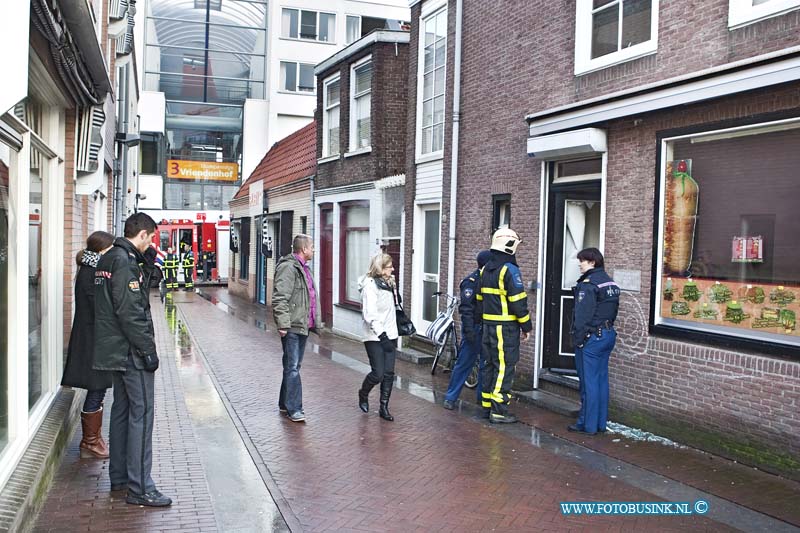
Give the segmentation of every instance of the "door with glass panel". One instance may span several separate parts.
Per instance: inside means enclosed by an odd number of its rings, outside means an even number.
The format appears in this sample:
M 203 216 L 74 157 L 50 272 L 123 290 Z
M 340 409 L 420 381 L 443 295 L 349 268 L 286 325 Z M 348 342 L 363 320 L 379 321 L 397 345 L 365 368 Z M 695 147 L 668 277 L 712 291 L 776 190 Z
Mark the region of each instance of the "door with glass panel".
M 571 328 L 574 303 L 572 289 L 580 275 L 577 253 L 586 247 L 599 247 L 600 242 L 601 198 L 600 181 L 552 184 L 548 202 L 547 273 L 545 278 L 543 356 L 543 366 L 553 372 L 575 375 L 574 348 L 569 332 Z
M 419 252 L 418 267 L 419 274 L 414 281 L 415 291 L 414 304 L 415 316 L 419 318 L 418 330 L 424 331 L 435 318 L 438 312 L 437 301 L 433 294 L 439 290 L 440 236 L 440 204 L 420 207 L 418 222 L 419 226 L 417 240 L 414 249 L 415 256 Z

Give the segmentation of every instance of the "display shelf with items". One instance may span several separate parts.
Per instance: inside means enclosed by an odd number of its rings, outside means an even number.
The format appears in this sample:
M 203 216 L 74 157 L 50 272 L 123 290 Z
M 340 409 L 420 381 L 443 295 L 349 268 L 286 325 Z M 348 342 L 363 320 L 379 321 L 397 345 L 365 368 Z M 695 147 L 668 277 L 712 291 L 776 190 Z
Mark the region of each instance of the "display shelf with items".
M 783 285 L 771 286 L 767 284 L 757 285 L 700 278 L 681 278 L 674 276 L 662 277 L 663 296 L 660 308 L 662 317 L 701 324 L 713 324 L 745 330 L 799 336 L 796 326 L 796 316 L 800 309 L 800 302 L 796 296 L 800 291 L 800 286 L 790 287 Z

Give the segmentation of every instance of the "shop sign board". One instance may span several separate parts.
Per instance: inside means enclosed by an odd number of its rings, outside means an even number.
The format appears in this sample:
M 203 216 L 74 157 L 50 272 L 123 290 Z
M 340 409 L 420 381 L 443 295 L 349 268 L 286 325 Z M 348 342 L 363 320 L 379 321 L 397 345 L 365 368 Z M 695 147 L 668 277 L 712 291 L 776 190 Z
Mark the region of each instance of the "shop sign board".
M 180 179 L 198 181 L 219 181 L 234 182 L 238 180 L 238 164 L 234 163 L 203 161 L 176 160 L 170 159 L 167 162 L 167 179 Z

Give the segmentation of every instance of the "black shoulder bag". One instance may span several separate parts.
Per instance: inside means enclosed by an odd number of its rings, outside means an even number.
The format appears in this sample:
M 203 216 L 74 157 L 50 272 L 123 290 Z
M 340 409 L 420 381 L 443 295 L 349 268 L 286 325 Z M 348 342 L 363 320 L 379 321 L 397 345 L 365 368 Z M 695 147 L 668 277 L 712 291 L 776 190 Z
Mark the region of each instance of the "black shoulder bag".
M 409 336 L 416 333 L 416 328 L 412 322 L 405 313 L 401 304 L 399 295 L 396 288 L 393 288 L 393 294 L 395 298 L 396 318 L 397 329 L 400 336 Z

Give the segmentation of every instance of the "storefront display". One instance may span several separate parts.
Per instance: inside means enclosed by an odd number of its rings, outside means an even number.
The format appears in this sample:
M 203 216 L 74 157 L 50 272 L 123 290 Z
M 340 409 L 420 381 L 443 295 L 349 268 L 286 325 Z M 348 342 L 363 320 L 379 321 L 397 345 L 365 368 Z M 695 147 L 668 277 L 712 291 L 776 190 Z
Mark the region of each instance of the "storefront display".
M 795 345 L 800 334 L 795 323 L 800 306 L 800 236 L 795 229 L 800 226 L 800 197 L 796 169 L 800 167 L 800 121 L 771 124 L 730 131 L 702 133 L 666 140 L 662 179 L 661 256 L 657 300 L 656 325 L 665 326 Z

